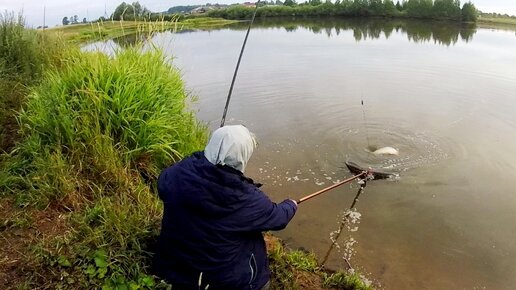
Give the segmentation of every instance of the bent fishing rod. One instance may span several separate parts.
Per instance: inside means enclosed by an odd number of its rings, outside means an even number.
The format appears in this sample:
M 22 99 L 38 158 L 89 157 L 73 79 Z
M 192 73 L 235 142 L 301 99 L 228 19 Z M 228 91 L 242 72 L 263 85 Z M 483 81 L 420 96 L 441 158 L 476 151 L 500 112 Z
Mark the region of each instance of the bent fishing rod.
M 255 8 L 245 36 L 244 40 L 239 56 L 237 63 L 232 80 L 227 98 L 223 114 L 221 121 L 220 127 L 224 126 L 227 113 L 232 93 L 236 78 L 239 68 L 240 64 L 246 45 L 251 28 L 256 16 L 257 11 L 261 0 L 258 0 L 255 5 Z

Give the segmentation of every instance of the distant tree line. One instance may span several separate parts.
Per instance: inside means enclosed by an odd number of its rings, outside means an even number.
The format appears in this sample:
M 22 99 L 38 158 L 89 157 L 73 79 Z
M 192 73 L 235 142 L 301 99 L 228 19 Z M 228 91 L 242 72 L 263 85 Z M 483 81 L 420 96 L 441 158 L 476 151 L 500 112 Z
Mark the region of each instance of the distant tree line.
M 516 16 L 507 14 L 493 13 L 482 13 L 484 12 L 480 13 L 480 16 L 484 17 L 497 18 L 507 18 L 516 19 Z
M 398 1 L 395 3 L 391 0 L 335 0 L 334 3 L 328 0 L 323 3 L 321 0 L 309 0 L 301 4 L 297 4 L 296 0 L 285 0 L 282 5 L 264 5 L 258 9 L 257 16 L 264 17 L 289 16 L 337 16 L 360 17 L 374 16 L 389 17 L 402 17 L 424 19 L 431 19 L 448 20 L 470 22 L 475 22 L 478 16 L 478 12 L 474 5 L 470 2 L 465 3 L 461 8 L 460 0 L 418 0 Z M 228 19 L 246 19 L 250 18 L 253 12 L 253 8 L 240 5 L 235 5 L 227 8 L 209 11 L 208 15 L 212 17 L 220 17 Z
M 334 0 L 334 2 L 327 0 L 308 0 L 299 4 L 294 0 L 271 0 L 269 1 L 260 1 L 261 5 L 257 12 L 257 17 L 271 17 L 294 16 L 308 17 L 313 16 L 376 17 L 400 17 L 422 19 L 432 19 L 471 22 L 476 22 L 479 12 L 470 1 L 461 6 L 460 0 L 405 0 L 401 1 L 385 0 Z M 128 3 L 122 2 L 109 17 L 110 20 L 126 20 L 131 21 L 140 20 L 155 21 L 159 20 L 170 21 L 189 17 L 187 14 L 194 9 L 203 5 L 187 5 L 171 7 L 164 13 L 155 13 L 150 11 L 138 2 Z M 219 9 L 210 10 L 206 15 L 212 17 L 219 17 L 227 19 L 250 19 L 255 8 L 236 4 L 227 6 L 215 4 Z M 79 23 L 76 15 L 70 18 L 63 18 L 63 25 Z M 104 21 L 109 19 L 102 17 L 98 21 Z
M 79 17 L 76 15 L 74 15 L 69 18 L 70 17 L 66 17 L 68 16 L 63 17 L 62 22 L 63 25 L 77 24 L 81 23 L 79 21 Z M 83 18 L 81 22 L 82 23 L 87 23 L 87 19 L 85 18 Z

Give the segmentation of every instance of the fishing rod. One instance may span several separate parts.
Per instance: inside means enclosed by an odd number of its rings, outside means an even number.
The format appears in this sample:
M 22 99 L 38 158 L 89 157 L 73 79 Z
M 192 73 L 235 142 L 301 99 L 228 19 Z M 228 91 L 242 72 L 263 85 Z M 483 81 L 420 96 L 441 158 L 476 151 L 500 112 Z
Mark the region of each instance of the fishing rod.
M 239 68 L 240 64 L 250 32 L 253 23 L 255 19 L 258 8 L 261 0 L 258 0 L 255 5 L 255 8 L 253 13 L 252 18 L 249 24 L 243 44 L 241 49 L 237 63 L 232 80 L 227 98 L 223 114 L 221 121 L 220 127 L 224 126 L 227 113 L 232 93 L 234 85 Z

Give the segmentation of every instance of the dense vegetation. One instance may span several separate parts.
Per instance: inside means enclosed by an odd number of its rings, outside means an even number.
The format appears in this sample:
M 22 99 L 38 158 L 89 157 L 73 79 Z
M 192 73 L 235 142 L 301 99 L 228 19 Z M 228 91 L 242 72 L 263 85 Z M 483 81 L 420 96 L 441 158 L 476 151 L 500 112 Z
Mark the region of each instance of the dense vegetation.
M 327 1 L 324 3 L 318 0 L 312 0 L 308 2 L 299 5 L 292 1 L 285 1 L 283 5 L 266 5 L 259 8 L 256 16 L 263 17 L 292 16 L 335 16 L 358 17 L 370 16 L 391 17 L 403 17 L 423 19 L 431 19 L 461 21 L 476 21 L 477 17 L 477 10 L 471 2 L 465 3 L 461 8 L 459 0 L 410 0 L 400 3 L 399 0 L 396 4 L 391 0 L 346 0 L 333 2 Z M 210 10 L 209 15 L 213 17 L 220 17 L 230 19 L 249 19 L 253 12 L 253 8 L 237 5 L 224 9 Z
M 39 33 L 34 30 L 26 30 L 24 27 L 24 20 L 22 16 L 6 12 L 0 15 L 0 152 L 8 150 L 13 146 L 16 138 L 17 130 L 17 123 L 12 111 L 19 109 L 28 91 L 28 87 L 39 83 L 45 70 L 53 66 L 59 66 L 64 46 L 64 43 L 52 37 L 44 37 Z
M 186 106 L 188 99 L 179 73 L 158 50 L 143 51 L 137 46 L 119 50 L 112 57 L 96 52 L 85 52 L 74 46 L 68 46 L 48 33 L 23 28 L 23 18 L 7 15 L 2 18 L 0 30 L 1 49 L 0 60 L 2 71 L 0 80 L 5 93 L 23 97 L 17 106 L 1 112 L 12 118 L 16 117 L 20 126 L 16 140 L 0 158 L 0 247 L 3 253 L 0 268 L 0 289 L 153 289 L 170 287 L 150 274 L 149 267 L 153 244 L 158 233 L 162 207 L 156 195 L 154 183 L 161 169 L 204 146 L 207 136 L 207 129 L 198 122 Z M 286 251 L 278 241 L 270 242 L 270 256 L 273 272 L 272 289 L 295 289 L 310 279 L 322 285 L 344 289 L 370 289 L 356 276 L 341 272 L 330 274 L 319 268 L 312 254 Z M 9 103 L 2 93 L 1 105 Z M 16 86 L 23 87 L 21 91 L 13 90 Z

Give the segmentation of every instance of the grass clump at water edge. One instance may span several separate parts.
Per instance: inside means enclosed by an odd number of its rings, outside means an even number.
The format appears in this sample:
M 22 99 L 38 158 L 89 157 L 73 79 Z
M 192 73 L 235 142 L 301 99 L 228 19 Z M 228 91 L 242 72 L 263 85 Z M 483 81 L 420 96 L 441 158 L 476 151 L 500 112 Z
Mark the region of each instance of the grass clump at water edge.
M 271 282 L 271 289 L 285 289 L 289 290 L 294 289 L 315 289 L 372 290 L 373 288 L 361 278 L 359 274 L 342 271 L 328 271 L 320 266 L 314 253 L 308 253 L 304 251 L 296 250 L 287 250 L 280 240 L 269 234 L 264 237 L 267 244 L 269 261 L 272 273 Z

